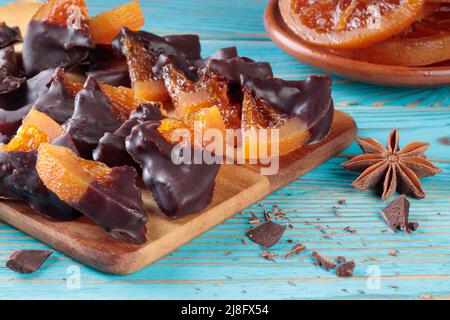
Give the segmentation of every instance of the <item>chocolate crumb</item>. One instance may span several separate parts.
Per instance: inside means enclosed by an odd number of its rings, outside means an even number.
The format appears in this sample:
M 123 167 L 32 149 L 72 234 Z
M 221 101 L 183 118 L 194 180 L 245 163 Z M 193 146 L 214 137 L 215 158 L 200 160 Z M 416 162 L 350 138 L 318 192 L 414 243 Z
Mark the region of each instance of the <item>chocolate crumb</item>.
M 346 231 L 350 233 L 356 233 L 356 229 L 352 227 L 348 226 L 344 228 L 343 231 Z
M 417 222 L 409 222 L 408 225 L 409 230 L 414 231 L 416 231 L 418 229 L 419 225 Z
M 450 145 L 450 137 L 441 137 L 443 138 L 439 138 L 438 141 L 441 144 L 446 145 Z
M 317 229 L 323 233 L 323 234 L 327 234 L 327 232 L 325 228 L 320 225 L 317 225 L 316 228 Z
M 276 244 L 280 240 L 286 229 L 286 227 L 269 220 L 258 226 L 250 230 L 245 235 L 251 240 L 265 248 L 269 248 Z
M 228 249 L 225 253 L 225 256 L 227 256 L 231 254 L 233 252 L 229 250 Z
M 241 239 L 241 241 L 243 245 L 247 245 L 248 243 L 245 239 Z
M 293 255 L 297 255 L 304 251 L 306 248 L 306 246 L 300 243 L 297 243 L 289 252 L 284 255 L 284 258 L 287 258 Z
M 270 252 L 264 252 L 261 256 L 265 259 L 269 261 L 276 262 L 274 258 L 274 257 L 278 255 L 277 254 L 273 252 L 268 251 Z
M 346 202 L 346 200 L 344 199 L 340 199 L 340 201 L 339 199 L 337 203 L 340 205 L 344 205 Z
M 253 212 L 249 212 L 252 217 L 249 222 L 251 224 L 257 224 L 261 222 L 261 221 Z
M 316 261 L 316 265 L 323 267 L 324 269 L 328 271 L 329 270 L 336 267 L 336 263 L 330 259 L 326 257 L 320 255 L 318 252 L 314 251 L 313 251 L 312 255 L 315 259 Z
M 336 275 L 339 277 L 353 277 L 353 275 L 354 269 L 356 265 L 354 261 L 346 261 L 345 257 L 340 256 L 337 259 Z
M 32 273 L 38 270 L 47 259 L 53 252 L 48 250 L 19 250 L 12 253 L 9 259 L 6 264 L 9 269 L 16 272 L 26 274 Z
M 399 251 L 397 250 L 396 250 L 389 252 L 388 255 L 389 256 L 397 257 L 399 253 Z

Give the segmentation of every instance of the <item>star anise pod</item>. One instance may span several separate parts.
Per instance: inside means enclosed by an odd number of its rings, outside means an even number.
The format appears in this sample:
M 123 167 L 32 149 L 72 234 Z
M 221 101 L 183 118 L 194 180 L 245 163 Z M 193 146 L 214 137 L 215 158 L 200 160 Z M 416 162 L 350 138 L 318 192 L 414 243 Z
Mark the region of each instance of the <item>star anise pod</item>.
M 351 185 L 361 190 L 365 190 L 379 186 L 383 186 L 382 199 L 384 200 L 389 198 L 397 190 L 402 194 L 418 198 L 424 198 L 425 194 L 420 183 L 420 178 L 436 175 L 442 171 L 425 158 L 425 152 L 430 144 L 423 142 L 413 142 L 408 144 L 400 150 L 398 130 L 395 129 L 390 132 L 387 142 L 386 149 L 381 143 L 374 139 L 370 138 L 357 138 L 357 142 L 365 154 L 357 156 L 342 164 L 345 169 L 363 173 Z

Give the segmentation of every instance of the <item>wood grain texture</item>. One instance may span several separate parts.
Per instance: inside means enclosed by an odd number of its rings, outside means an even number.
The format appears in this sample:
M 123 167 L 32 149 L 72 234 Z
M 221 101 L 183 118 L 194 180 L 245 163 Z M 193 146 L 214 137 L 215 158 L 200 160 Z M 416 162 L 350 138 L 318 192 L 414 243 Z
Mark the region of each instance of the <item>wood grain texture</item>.
M 415 140 L 428 141 L 431 145 L 427 154 L 444 172 L 437 176 L 422 180 L 427 196 L 424 200 L 411 200 L 411 218 L 421 223 L 419 230 L 413 234 L 385 232 L 386 226 L 378 212 L 386 205 L 372 191 L 360 192 L 349 186 L 357 175 L 344 171 L 340 166 L 346 155 L 361 153 L 356 143 L 343 152 L 341 156 L 334 158 L 255 205 L 230 219 L 164 258 L 135 274 L 126 276 L 109 276 L 84 266 L 60 253 L 55 253 L 38 273 L 31 275 L 16 275 L 3 266 L 11 252 L 20 248 L 49 248 L 44 244 L 5 224 L 0 224 L 0 298 L 9 299 L 63 298 L 84 299 L 305 299 L 417 299 L 431 296 L 435 299 L 450 298 L 450 146 L 438 142 L 440 138 L 450 137 L 450 87 L 432 89 L 390 88 L 359 83 L 334 77 L 333 95 L 337 108 L 350 114 L 357 121 L 360 136 L 385 140 L 391 128 L 400 128 L 400 141 L 402 145 Z M 236 45 L 242 54 L 272 63 L 277 76 L 292 79 L 301 79 L 318 70 L 298 62 L 273 44 L 265 34 L 262 18 L 267 0 L 240 1 L 202 0 L 185 1 L 177 0 L 141 0 L 147 20 L 146 29 L 165 34 L 189 32 L 202 33 L 202 44 L 205 55 L 220 47 Z M 260 257 L 264 250 L 257 245 L 241 243 L 249 226 L 250 210 L 262 218 L 263 210 L 270 210 L 275 203 L 284 210 L 294 228 L 288 230 L 281 242 L 271 249 L 278 254 L 275 264 Z M 343 255 L 356 261 L 355 279 L 338 279 L 332 274 L 314 266 L 310 254 L 313 249 L 329 256 Z M 95 1 L 87 0 L 93 14 L 125 2 L 124 0 Z M 308 249 L 304 254 L 285 259 L 281 256 L 293 247 L 287 240 L 305 243 Z M 380 287 L 367 286 L 368 280 L 376 266 L 380 272 Z M 79 270 L 81 287 L 68 286 Z M 328 239 L 315 226 L 321 225 L 332 233 Z M 342 231 L 347 225 L 358 229 L 355 234 Z M 387 255 L 394 249 L 400 250 L 397 257 Z M 339 199 L 347 200 L 344 206 L 336 205 Z M 338 206 L 339 217 L 333 214 L 333 208 Z M 168 13 L 177 18 L 167 20 Z M 0 0 L 0 4 L 7 4 L 9 0 Z

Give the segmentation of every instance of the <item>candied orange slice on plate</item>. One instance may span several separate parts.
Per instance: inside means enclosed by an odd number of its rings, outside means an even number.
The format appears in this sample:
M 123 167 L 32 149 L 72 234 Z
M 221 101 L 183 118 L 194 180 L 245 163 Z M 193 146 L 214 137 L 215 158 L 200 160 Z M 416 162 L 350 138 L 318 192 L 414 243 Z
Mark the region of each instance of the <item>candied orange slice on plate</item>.
M 348 49 L 363 48 L 373 43 L 385 40 L 407 29 L 417 18 L 422 10 L 425 0 L 306 0 L 279 0 L 280 11 L 287 25 L 298 35 L 303 39 L 313 44 L 331 48 Z
M 333 53 L 341 56 L 373 63 L 389 65 L 410 66 L 425 66 L 434 64 L 445 61 L 450 60 L 450 5 L 442 5 L 430 15 L 415 22 L 412 26 L 402 33 L 386 41 L 374 44 L 366 48 L 357 50 L 345 51 L 340 51 L 334 50 Z

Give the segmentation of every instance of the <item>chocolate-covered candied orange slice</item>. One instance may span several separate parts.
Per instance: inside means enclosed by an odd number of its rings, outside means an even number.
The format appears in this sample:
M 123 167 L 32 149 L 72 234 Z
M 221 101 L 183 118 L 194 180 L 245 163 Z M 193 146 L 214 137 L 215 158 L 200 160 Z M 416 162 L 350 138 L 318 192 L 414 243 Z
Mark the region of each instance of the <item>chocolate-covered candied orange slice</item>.
M 334 110 L 331 95 L 331 79 L 327 77 L 314 76 L 302 81 L 286 81 L 274 78 L 262 79 L 247 78 L 243 85 L 242 126 L 243 138 L 241 144 L 243 155 L 246 159 L 261 157 L 260 150 L 265 150 L 268 157 L 286 155 L 308 143 L 316 143 L 322 140 L 330 131 Z M 267 129 L 267 138 L 263 139 L 259 137 L 259 129 Z M 273 144 L 278 144 L 277 154 L 267 154 L 272 151 Z M 271 130 L 278 130 L 277 134 L 273 136 Z M 257 147 L 251 144 L 257 141 Z M 252 140 L 252 133 L 257 138 Z
M 175 145 L 165 139 L 158 129 L 161 124 L 159 121 L 148 121 L 134 127 L 126 142 L 126 147 L 129 152 L 137 163 L 141 166 L 143 173 L 143 180 L 146 186 L 152 193 L 161 210 L 167 215 L 171 217 L 178 217 L 201 211 L 210 204 L 212 197 L 216 178 L 220 165 L 218 164 L 189 164 L 185 163 L 177 164 L 172 160 L 172 151 Z
M 145 103 L 147 104 L 142 104 L 135 110 L 131 114 L 129 119 L 125 122 L 122 125 L 118 130 L 112 133 L 107 133 L 101 138 L 97 147 L 93 152 L 93 159 L 104 163 L 111 167 L 117 166 L 128 165 L 136 167 L 140 170 L 140 168 L 127 151 L 125 145 L 125 141 L 131 132 L 132 128 L 140 123 L 141 123 L 151 120 L 160 120 L 165 117 L 161 106 L 157 103 Z
M 47 188 L 56 194 L 59 198 L 91 219 L 106 231 L 114 237 L 142 245 L 146 240 L 146 229 L 147 215 L 144 209 L 141 194 L 135 183 L 137 174 L 134 168 L 127 166 L 110 168 L 103 163 L 87 160 L 80 158 L 68 148 L 46 144 L 39 146 L 36 167 L 39 176 Z
M 119 87 L 113 86 L 106 84 L 100 83 L 101 90 L 105 95 L 107 97 L 113 108 L 113 112 L 123 121 L 127 120 L 132 112 L 142 103 L 145 102 L 141 99 L 135 97 L 133 90 L 129 88 L 120 86 Z
M 35 110 L 31 109 L 25 118 L 15 137 L 7 144 L 1 146 L 0 155 L 0 198 L 6 199 L 27 201 L 36 211 L 50 218 L 57 220 L 71 220 L 79 216 L 72 208 L 65 204 L 54 194 L 45 187 L 37 174 L 35 167 L 37 154 L 36 151 L 40 144 L 46 142 L 53 142 L 65 133 L 59 125 L 46 115 Z
M 120 127 L 121 123 L 118 116 L 114 113 L 114 107 L 106 95 L 102 92 L 100 87 L 96 80 L 91 77 L 87 79 L 83 89 L 78 93 L 75 99 L 75 106 L 73 115 L 64 125 L 67 132 L 70 133 L 82 157 L 88 159 L 92 158 L 92 152 L 97 145 L 101 137 L 107 132 L 114 132 Z
M 241 115 L 242 93 L 241 86 L 243 80 L 250 76 L 258 78 L 267 78 L 273 76 L 272 68 L 269 63 L 263 62 L 255 62 L 249 58 L 241 57 L 236 57 L 231 59 L 225 60 L 212 59 L 207 63 L 205 67 L 199 70 L 203 81 L 206 85 L 211 99 L 216 101 L 228 128 L 239 129 L 241 126 Z
M 37 99 L 33 106 L 33 108 L 48 115 L 54 120 L 60 124 L 62 124 L 72 116 L 74 109 L 74 102 L 76 94 L 83 88 L 82 83 L 73 81 L 67 76 L 62 68 L 57 68 L 54 75 L 48 92 Z
M 69 68 L 78 65 L 88 57 L 89 50 L 95 46 L 89 34 L 89 27 L 87 10 L 86 5 L 84 0 L 50 0 L 39 9 L 30 22 L 28 27 L 28 31 L 25 37 L 23 51 L 23 59 L 25 71 L 28 76 L 32 76 L 43 70 L 59 67 Z
M 138 97 L 151 101 L 167 101 L 169 96 L 163 81 L 159 74 L 159 68 L 165 64 L 160 62 L 154 69 L 161 55 L 166 57 L 170 56 L 179 63 L 180 60 L 183 67 L 187 62 L 189 64 L 200 57 L 200 46 L 198 36 L 190 35 L 182 35 L 164 38 L 148 32 L 142 31 L 138 31 L 134 32 L 124 27 L 118 37 L 118 40 L 121 51 L 127 59 L 130 72 L 131 81 Z
M 119 33 L 122 27 L 126 27 L 131 30 L 139 30 L 144 24 L 144 19 L 142 11 L 138 1 L 136 0 L 131 1 L 131 2 L 101 13 L 96 16 L 91 18 L 89 22 L 90 30 L 93 40 L 97 44 L 111 44 L 113 40 Z

